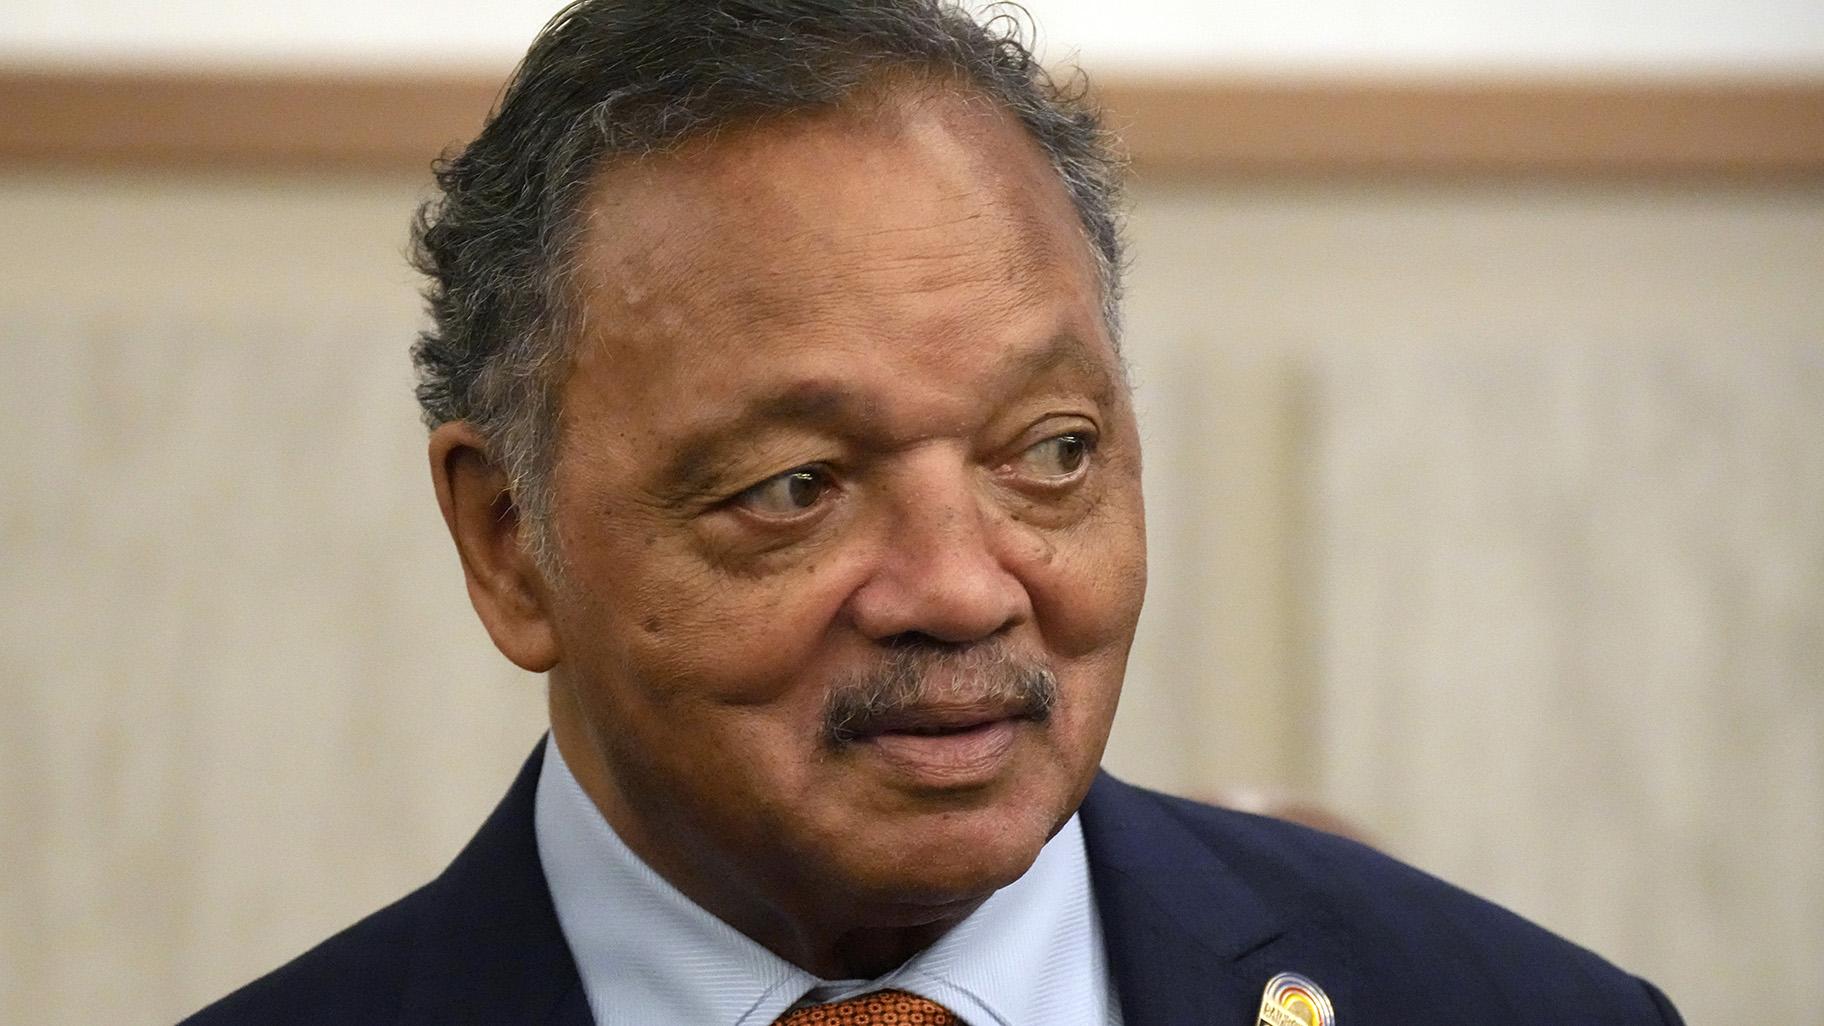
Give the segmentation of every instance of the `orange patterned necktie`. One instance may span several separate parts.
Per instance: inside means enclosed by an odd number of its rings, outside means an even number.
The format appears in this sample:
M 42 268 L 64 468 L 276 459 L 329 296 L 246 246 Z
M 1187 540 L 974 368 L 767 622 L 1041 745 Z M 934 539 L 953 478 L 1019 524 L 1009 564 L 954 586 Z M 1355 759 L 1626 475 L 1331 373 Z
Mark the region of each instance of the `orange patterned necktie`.
M 838 1002 L 805 1007 L 789 1012 L 777 1020 L 773 1026 L 963 1026 L 960 1020 L 939 1004 L 903 991 L 883 990 Z

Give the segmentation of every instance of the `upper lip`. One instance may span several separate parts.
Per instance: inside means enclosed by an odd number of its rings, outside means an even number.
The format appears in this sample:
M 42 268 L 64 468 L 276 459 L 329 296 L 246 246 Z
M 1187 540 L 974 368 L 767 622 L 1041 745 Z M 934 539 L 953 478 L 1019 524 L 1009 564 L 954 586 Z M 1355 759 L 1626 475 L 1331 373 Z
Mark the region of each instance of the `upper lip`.
M 1029 711 L 1016 704 L 996 703 L 967 703 L 926 705 L 884 714 L 877 718 L 871 718 L 858 733 L 865 735 L 914 731 L 950 731 L 967 729 L 1006 719 L 1027 716 Z

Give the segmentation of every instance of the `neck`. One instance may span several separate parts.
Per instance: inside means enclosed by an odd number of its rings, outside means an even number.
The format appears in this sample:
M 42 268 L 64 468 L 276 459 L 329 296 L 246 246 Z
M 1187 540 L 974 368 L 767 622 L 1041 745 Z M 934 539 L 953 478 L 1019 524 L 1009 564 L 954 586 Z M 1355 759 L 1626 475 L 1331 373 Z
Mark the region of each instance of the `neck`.
M 963 917 L 959 916 L 916 927 L 877 929 L 859 929 L 839 938 L 832 944 L 817 946 L 802 946 L 797 957 L 770 944 L 768 948 L 799 967 L 825 980 L 872 979 L 889 973 L 938 940 Z
M 573 776 L 619 838 L 644 863 L 701 908 L 790 963 L 822 979 L 871 979 L 888 973 L 936 941 L 979 906 L 986 897 L 938 906 L 870 908 L 846 895 L 818 895 L 819 900 L 796 902 L 775 899 L 771 895 L 796 889 L 759 886 L 703 850 L 697 859 L 680 857 L 674 846 L 656 845 L 643 817 L 636 815 L 607 764 L 598 741 L 563 688 L 554 682 L 550 689 L 551 738 Z M 792 908 L 817 909 L 818 913 L 792 912 Z

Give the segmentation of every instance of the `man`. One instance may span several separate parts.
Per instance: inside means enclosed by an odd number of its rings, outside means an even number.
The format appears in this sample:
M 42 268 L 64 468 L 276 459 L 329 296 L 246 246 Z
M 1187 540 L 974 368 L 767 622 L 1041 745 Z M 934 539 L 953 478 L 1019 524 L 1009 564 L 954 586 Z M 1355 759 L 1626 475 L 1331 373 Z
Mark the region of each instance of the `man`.
M 421 216 L 418 239 L 435 325 L 417 349 L 435 489 L 482 623 L 509 660 L 549 677 L 551 733 L 478 838 L 437 881 L 196 1017 L 202 1023 L 1084 1023 L 1677 1022 L 1653 988 L 1492 907 L 1337 837 L 1144 793 L 1097 774 L 1144 591 L 1138 436 L 1117 345 L 1116 169 L 1093 116 L 1050 83 L 1020 47 L 934 0 L 593 0 L 570 7 L 539 37 L 481 137 L 439 172 L 444 197 Z

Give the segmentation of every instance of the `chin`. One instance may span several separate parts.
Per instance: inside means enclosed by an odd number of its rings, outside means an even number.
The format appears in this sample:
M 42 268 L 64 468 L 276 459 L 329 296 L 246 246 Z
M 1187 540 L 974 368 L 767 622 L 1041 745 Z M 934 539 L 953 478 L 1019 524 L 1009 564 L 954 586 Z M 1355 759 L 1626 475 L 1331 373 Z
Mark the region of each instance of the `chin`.
M 932 866 L 918 866 L 918 872 L 871 880 L 858 905 L 876 910 L 869 916 L 879 926 L 913 926 L 956 920 L 967 914 L 997 891 L 1019 879 L 1031 865 L 1038 852 L 1034 849 L 1030 857 L 1008 863 Z
M 1068 815 L 1033 806 L 993 803 L 969 809 L 932 812 L 893 829 L 881 830 L 863 865 L 851 866 L 846 874 L 865 903 L 910 917 L 903 925 L 943 918 L 968 909 L 1023 875 Z

